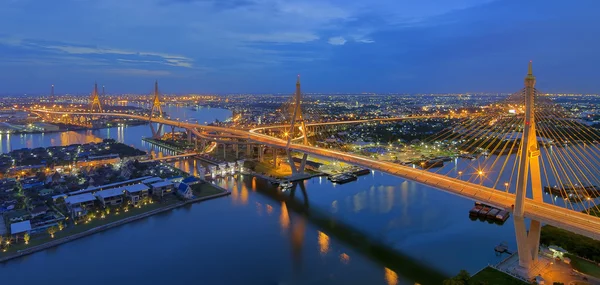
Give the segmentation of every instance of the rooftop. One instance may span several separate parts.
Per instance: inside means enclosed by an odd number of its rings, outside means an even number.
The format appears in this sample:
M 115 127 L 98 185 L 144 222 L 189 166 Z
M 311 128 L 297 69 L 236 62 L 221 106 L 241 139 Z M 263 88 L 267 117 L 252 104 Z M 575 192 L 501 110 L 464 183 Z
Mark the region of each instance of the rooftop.
M 158 182 L 151 185 L 154 188 L 158 188 L 162 187 L 169 186 L 173 185 L 173 183 L 169 181 L 161 181 L 163 182 Z
M 121 187 L 117 188 L 115 188 L 99 191 L 95 194 L 96 196 L 104 199 L 122 195 L 124 194 L 125 189 Z
M 69 204 L 74 204 L 83 203 L 96 200 L 96 197 L 93 195 L 89 193 L 85 193 L 79 195 L 69 196 L 65 198 L 65 202 Z
M 155 183 L 156 182 L 161 181 L 163 180 L 159 177 L 151 177 L 153 178 L 149 178 L 142 181 L 142 183 L 147 184 Z
M 17 234 L 30 231 L 31 229 L 31 224 L 29 220 L 27 220 L 25 221 L 19 222 L 11 224 L 11 234 Z
M 144 184 L 133 184 L 135 185 L 126 186 L 124 187 L 126 191 L 130 193 L 134 193 L 138 192 L 145 191 L 149 190 L 149 187 Z

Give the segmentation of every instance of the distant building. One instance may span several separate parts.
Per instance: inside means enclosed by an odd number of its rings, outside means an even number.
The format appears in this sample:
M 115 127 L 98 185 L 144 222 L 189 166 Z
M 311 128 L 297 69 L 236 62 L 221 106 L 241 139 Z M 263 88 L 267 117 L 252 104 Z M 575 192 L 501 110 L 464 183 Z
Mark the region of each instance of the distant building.
M 125 189 L 123 188 L 112 188 L 114 189 L 109 189 L 96 192 L 95 196 L 97 197 L 100 202 L 104 207 L 109 206 L 119 205 L 123 203 L 125 195 Z

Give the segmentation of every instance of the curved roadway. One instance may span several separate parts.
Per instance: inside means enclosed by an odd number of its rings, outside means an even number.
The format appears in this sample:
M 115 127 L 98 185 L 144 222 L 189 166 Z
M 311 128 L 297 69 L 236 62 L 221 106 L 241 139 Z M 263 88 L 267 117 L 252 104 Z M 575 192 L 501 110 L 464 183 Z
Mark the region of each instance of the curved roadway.
M 474 200 L 482 202 L 499 208 L 510 209 L 515 200 L 516 195 L 442 175 L 393 163 L 373 160 L 365 157 L 343 152 L 298 144 L 290 144 L 290 149 L 296 151 L 330 158 L 384 172 L 403 178 L 415 181 L 428 186 L 433 187 Z M 578 212 L 527 198 L 525 202 L 525 217 L 533 219 L 577 233 L 600 241 L 600 218 Z M 287 144 L 285 140 L 257 133 L 258 130 L 274 127 L 259 128 L 248 131 L 169 120 L 161 118 L 152 118 L 151 121 L 194 130 L 198 128 L 222 132 L 234 135 L 239 138 L 243 138 L 269 146 L 285 148 Z M 125 117 L 147 121 L 149 117 L 117 113 L 87 113 L 81 112 L 77 113 L 59 112 L 43 110 L 34 110 L 39 112 L 59 114 L 94 115 Z M 341 123 L 352 123 L 352 121 L 346 121 Z M 328 125 L 336 122 L 329 122 Z

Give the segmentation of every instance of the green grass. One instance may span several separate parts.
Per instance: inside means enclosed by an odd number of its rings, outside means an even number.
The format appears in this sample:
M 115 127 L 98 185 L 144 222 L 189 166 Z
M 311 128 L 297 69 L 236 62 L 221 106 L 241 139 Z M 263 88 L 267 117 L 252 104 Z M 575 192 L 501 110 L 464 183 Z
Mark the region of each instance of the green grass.
M 469 279 L 469 284 L 476 285 L 482 284 L 497 285 L 527 285 L 528 283 L 522 281 L 502 272 L 490 267 L 487 267 Z
M 195 196 L 199 198 L 208 196 L 216 194 L 223 193 L 223 190 L 219 189 L 220 188 L 215 187 L 208 183 L 203 183 L 205 184 L 196 184 L 191 186 L 193 192 Z
M 47 232 L 32 235 L 31 239 L 28 244 L 25 244 L 22 239 L 12 243 L 6 252 L 0 252 L 0 256 L 6 256 L 15 253 L 19 250 L 21 250 L 42 244 L 65 237 L 83 232 L 99 226 L 105 225 L 114 222 L 160 208 L 170 206 L 180 201 L 174 197 L 171 197 L 171 199 L 146 205 L 140 208 L 136 208 L 130 207 L 126 213 L 122 210 L 117 214 L 114 210 L 107 216 L 104 219 L 100 218 L 96 218 L 87 223 L 79 223 L 76 225 L 71 224 L 61 231 L 57 231 L 52 239 Z
M 261 162 L 255 164 L 254 171 L 261 174 L 264 173 L 271 176 L 279 178 L 283 178 L 292 175 L 291 170 L 289 171 L 283 171 L 276 169 L 271 166 L 266 164 L 267 163 L 259 163 Z
M 576 256 L 572 255 L 568 254 L 570 255 L 566 255 L 571 259 L 571 266 L 576 270 L 582 273 L 598 278 L 600 278 L 600 266 L 598 266 L 598 264 L 580 258 Z

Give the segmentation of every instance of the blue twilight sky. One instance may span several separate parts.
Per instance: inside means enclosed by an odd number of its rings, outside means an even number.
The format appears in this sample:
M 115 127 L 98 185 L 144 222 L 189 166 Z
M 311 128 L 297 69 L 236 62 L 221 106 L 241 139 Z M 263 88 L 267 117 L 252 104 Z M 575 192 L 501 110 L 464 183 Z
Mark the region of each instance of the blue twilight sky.
M 89 92 L 94 81 L 106 85 L 108 92 L 150 92 L 155 79 L 159 80 L 163 93 L 293 92 L 296 74 L 301 74 L 304 92 L 511 92 L 521 88 L 528 60 L 533 60 L 539 89 L 548 92 L 600 92 L 600 56 L 598 52 L 600 44 L 600 0 L 260 0 L 0 0 L 0 93 L 26 92 L 31 94 L 48 92 L 50 84 L 56 84 L 56 93 Z

